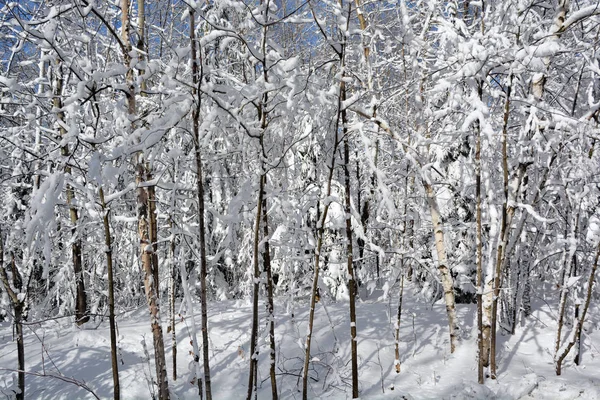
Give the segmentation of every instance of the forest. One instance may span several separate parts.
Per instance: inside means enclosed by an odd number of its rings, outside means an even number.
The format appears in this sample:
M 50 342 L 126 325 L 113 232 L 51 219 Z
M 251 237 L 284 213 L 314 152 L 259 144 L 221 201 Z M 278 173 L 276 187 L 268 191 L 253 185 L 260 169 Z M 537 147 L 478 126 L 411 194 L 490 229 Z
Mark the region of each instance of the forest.
M 600 254 L 600 4 L 593 0 L 0 0 L 0 394 L 3 398 L 302 399 L 331 398 L 458 399 L 577 398 L 600 399 L 600 385 L 594 375 L 600 366 L 600 291 L 595 284 Z

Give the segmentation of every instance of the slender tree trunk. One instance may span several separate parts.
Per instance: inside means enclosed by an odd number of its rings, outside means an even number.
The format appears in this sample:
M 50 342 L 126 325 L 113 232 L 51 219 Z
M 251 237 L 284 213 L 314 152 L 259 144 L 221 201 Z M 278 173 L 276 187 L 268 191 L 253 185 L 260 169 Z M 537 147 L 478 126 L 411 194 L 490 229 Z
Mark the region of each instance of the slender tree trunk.
M 312 336 L 314 325 L 314 314 L 318 293 L 319 265 L 324 233 L 325 229 L 324 227 L 330 204 L 329 199 L 325 204 L 318 227 L 317 236 L 317 244 L 315 254 L 315 261 L 313 275 L 313 280 L 311 290 L 311 294 L 308 325 L 308 332 L 305 343 L 305 354 L 302 377 L 303 381 L 303 389 L 302 400 L 308 400 L 308 371 L 310 359 L 310 355 Z M 335 168 L 335 156 L 337 149 L 338 138 L 337 131 L 337 123 L 336 125 L 336 131 L 334 149 L 332 153 L 332 158 L 327 183 L 326 200 L 331 196 L 331 186 L 334 168 Z
M 103 211 L 103 219 L 105 242 L 105 248 L 107 268 L 108 278 L 108 295 L 109 317 L 109 322 L 111 346 L 111 363 L 113 379 L 114 395 L 115 400 L 120 399 L 120 388 L 118 368 L 118 358 L 116 332 L 115 312 L 114 293 L 114 278 L 113 271 L 112 248 L 112 241 L 110 227 L 110 211 L 107 207 L 102 186 L 99 190 L 100 203 Z
M 278 400 L 278 394 L 276 378 L 276 353 L 275 330 L 274 301 L 273 297 L 274 291 L 269 240 L 268 216 L 267 199 L 266 194 L 263 194 L 262 214 L 263 220 L 264 251 L 263 256 L 263 267 L 266 274 L 267 298 L 267 316 L 269 331 L 270 359 L 270 374 L 272 394 L 272 400 Z M 266 187 L 266 174 L 262 178 L 263 182 L 262 187 Z
M 555 366 L 556 374 L 561 376 L 562 368 L 562 363 L 572 348 L 577 342 L 577 340 L 580 336 L 587 312 L 592 299 L 593 291 L 593 286 L 600 256 L 600 245 L 598 245 L 593 265 L 588 281 L 586 297 L 582 313 L 579 319 L 578 319 L 571 339 L 561 353 L 557 354 Z
M 482 339 L 482 351 L 480 355 L 481 362 L 484 368 L 490 367 L 491 355 L 491 343 L 493 314 L 496 312 L 493 303 L 496 295 L 495 288 L 498 284 L 495 279 L 499 266 L 493 267 L 491 251 L 490 252 L 490 262 L 485 279 L 484 289 L 485 295 L 482 294 L 482 327 L 481 331 Z M 508 121 L 510 106 L 510 96 L 512 88 L 512 75 L 510 75 L 507 87 L 507 91 L 504 105 L 503 126 L 502 130 L 507 132 L 508 126 Z M 502 155 L 504 160 L 507 150 L 505 149 L 504 142 L 506 135 L 502 135 Z M 502 240 L 502 229 L 498 236 L 498 245 Z M 503 169 L 505 165 L 507 169 L 507 165 L 503 160 Z M 497 232 L 490 232 L 490 237 Z M 508 179 L 507 172 L 506 173 L 506 180 Z M 504 225 L 504 219 L 501 223 Z
M 305 355 L 302 376 L 303 389 L 302 400 L 308 400 L 308 371 L 310 360 L 311 344 L 314 325 L 314 316 L 316 303 L 318 295 L 318 287 L 320 260 L 325 228 L 325 224 L 329 209 L 331 200 L 330 200 L 336 155 L 339 143 L 339 136 L 338 132 L 342 118 L 342 111 L 343 107 L 342 100 L 345 93 L 345 84 L 343 78 L 340 82 L 337 109 L 337 113 L 334 125 L 334 138 L 331 162 L 329 169 L 324 207 L 317 228 L 317 244 L 315 252 L 315 261 L 311 294 L 308 325 L 308 332 L 305 344 Z M 342 43 L 341 48 L 337 54 L 340 61 L 340 72 L 342 76 L 344 75 L 345 63 L 345 43 Z M 312 6 L 309 2 L 314 18 L 316 19 Z M 351 20 L 347 17 L 347 24 Z M 341 0 L 340 1 L 340 8 L 342 5 Z M 351 5 L 348 10 L 351 11 Z
M 438 261 L 438 269 L 444 293 L 444 298 L 448 320 L 450 340 L 450 350 L 452 354 L 455 350 L 456 344 L 458 340 L 458 322 L 456 317 L 456 313 L 454 289 L 454 282 L 448 266 L 447 255 L 444 237 L 444 231 L 442 226 L 440 213 L 435 191 L 429 178 L 422 169 L 422 163 L 418 162 L 421 172 L 421 182 L 424 188 L 430 211 L 434 239 Z M 427 65 L 423 64 L 420 73 L 420 77 L 418 87 L 417 106 L 420 112 L 416 120 L 416 129 L 421 135 L 430 138 L 429 128 L 423 118 L 424 113 L 425 95 L 425 87 L 428 74 Z M 421 38 L 423 45 L 419 52 L 418 58 L 423 58 L 421 54 L 427 54 L 430 45 L 428 40 L 425 36 L 429 31 L 438 11 L 438 7 L 431 7 L 419 36 Z M 400 7 L 402 14 L 408 15 L 407 10 L 406 2 L 402 1 Z
M 339 142 L 338 138 L 338 134 L 341 106 L 341 95 L 338 102 L 338 115 L 335 122 L 334 133 L 334 138 L 331 161 L 327 181 L 327 186 L 324 205 L 317 228 L 317 244 L 315 254 L 313 277 L 311 292 L 308 326 L 308 332 L 305 343 L 305 354 L 302 377 L 303 383 L 303 389 L 302 400 L 308 400 L 308 372 L 313 329 L 314 327 L 314 316 L 316 303 L 318 295 L 318 287 L 320 260 L 325 228 L 325 224 L 330 205 L 330 201 L 334 169 L 335 171 L 335 160 Z
M 253 263 L 254 274 L 253 297 L 253 307 L 250 351 L 251 355 L 247 399 L 250 400 L 253 394 L 257 398 L 258 358 L 258 304 L 260 284 L 259 254 L 260 248 L 260 225 L 262 217 L 264 242 L 263 255 L 263 269 L 266 274 L 267 307 L 267 321 L 269 333 L 270 359 L 270 374 L 272 398 L 277 400 L 278 396 L 276 377 L 276 354 L 274 308 L 273 293 L 273 283 L 269 239 L 267 197 L 266 198 L 267 173 L 264 160 L 267 156 L 264 144 L 265 132 L 268 126 L 268 94 L 265 90 L 261 97 L 261 102 L 258 108 L 258 115 L 261 131 L 259 139 L 260 151 L 260 167 L 259 190 L 254 234 Z M 262 66 L 262 74 L 265 83 L 269 82 L 267 59 L 267 37 L 270 1 L 261 0 L 261 5 L 265 4 L 262 13 L 263 22 L 261 42 Z
M 252 320 L 250 346 L 250 363 L 247 400 L 252 400 L 253 394 L 257 395 L 256 391 L 258 356 L 257 344 L 258 340 L 258 304 L 260 279 L 259 260 L 260 224 L 263 203 L 264 189 L 264 171 L 261 171 L 259 190 L 257 203 L 257 207 L 254 232 L 253 253 L 253 297 Z
M 193 357 L 195 380 L 195 384 L 197 385 L 199 398 L 203 400 L 202 379 L 199 362 L 200 360 L 200 350 L 198 344 L 195 319 L 193 309 L 192 296 L 190 292 L 184 264 L 181 261 L 179 264 L 182 287 L 184 294 L 184 298 L 188 311 L 190 314 L 189 319 L 190 317 L 191 342 L 193 350 Z
M 367 237 L 367 231 L 370 215 L 370 203 L 374 198 L 375 194 L 376 176 L 376 171 L 371 175 L 369 191 L 370 196 L 365 200 L 364 204 L 361 204 L 360 193 L 360 183 L 358 186 L 358 201 L 359 213 L 361 217 L 361 224 L 363 228 L 365 237 Z M 367 85 L 370 92 L 374 93 L 373 74 L 370 59 L 370 47 L 365 41 L 363 35 L 363 53 L 365 64 L 367 71 Z M 354 0 L 357 16 L 361 30 L 365 33 L 368 27 L 367 19 L 362 8 L 361 0 Z M 359 256 L 360 262 L 364 265 L 363 259 L 365 242 L 362 238 L 357 238 L 357 242 L 359 249 Z M 379 150 L 379 138 L 377 137 L 375 144 L 374 165 L 377 169 Z M 377 284 L 379 285 L 380 272 L 379 265 L 379 256 L 376 262 L 376 270 Z M 375 118 L 377 114 L 377 107 L 379 103 L 379 99 L 377 99 L 373 107 L 372 117 Z M 359 164 L 357 159 L 357 182 L 359 183 Z M 379 126 L 377 132 L 379 135 Z
M 567 301 L 569 292 L 568 281 L 572 275 L 573 264 L 574 256 L 575 258 L 577 235 L 577 226 L 579 222 L 579 211 L 578 211 L 571 225 L 571 231 L 569 235 L 568 247 L 565 250 L 563 266 L 562 277 L 560 284 L 561 286 L 559 306 L 559 312 L 557 324 L 557 331 L 555 341 L 555 357 L 558 357 L 562 338 L 562 328 L 563 330 Z
M 44 86 L 41 82 L 45 81 L 46 75 L 46 63 L 45 59 L 47 55 L 48 51 L 44 49 L 40 49 L 40 57 L 38 78 L 40 83 L 37 85 L 36 96 L 40 98 L 45 90 Z M 40 152 L 42 141 L 41 124 L 43 112 L 42 107 L 38 106 L 36 108 L 36 121 L 38 122 L 35 129 L 35 142 L 34 151 L 36 154 L 40 154 Z M 32 195 L 40 188 L 41 180 L 41 176 L 38 171 L 42 169 L 42 160 L 36 160 L 35 169 L 36 172 L 33 178 L 33 191 Z
M 400 291 L 399 299 L 397 313 L 397 320 L 395 330 L 395 369 L 396 373 L 400 373 L 401 371 L 400 353 L 399 349 L 400 337 L 400 328 L 401 322 L 403 301 L 404 281 L 404 272 L 405 271 L 401 270 L 401 274 Z
M 205 215 L 204 192 L 200 140 L 199 122 L 201 107 L 201 98 L 199 88 L 201 84 L 202 70 L 202 62 L 198 58 L 196 34 L 195 33 L 195 12 L 192 7 L 190 10 L 190 33 L 192 68 L 192 74 L 193 92 L 196 102 L 192 113 L 194 146 L 195 146 L 196 180 L 198 203 L 198 213 L 200 252 L 200 293 L 202 322 L 201 320 L 203 362 L 204 372 L 204 385 L 206 400 L 212 400 L 212 391 L 210 371 L 209 352 L 207 297 L 207 289 L 206 285 L 207 275 L 206 245 L 205 236 Z
M 581 337 L 583 325 L 593 294 L 593 286 L 595 279 L 595 275 L 600 257 L 600 244 L 598 244 L 594 262 L 592 268 L 588 282 L 587 289 L 587 293 L 581 316 L 579 316 L 581 304 L 575 304 L 575 315 L 576 325 L 570 341 L 561 353 L 559 346 L 562 325 L 562 321 L 559 322 L 555 355 L 555 370 L 557 375 L 561 375 L 562 371 L 562 364 L 564 360 L 569 353 L 572 347 L 576 345 L 576 352 L 574 361 L 576 365 L 580 365 L 580 355 Z M 579 223 L 579 210 L 574 225 L 576 226 L 572 229 L 571 242 L 576 235 L 577 226 Z M 593 142 L 588 154 L 590 160 L 594 154 L 595 142 Z M 572 246 L 570 254 L 571 259 L 574 260 L 576 247 Z M 561 314 L 564 314 L 564 304 L 567 301 L 561 298 Z M 561 296 L 566 289 L 566 281 L 563 277 L 563 286 Z M 572 260 L 569 265 L 574 265 Z
M 156 294 L 157 300 L 160 296 L 160 283 L 159 272 L 158 249 L 158 231 L 156 211 L 156 200 L 155 185 L 153 184 L 147 187 L 148 197 L 148 204 L 149 240 L 152 245 L 152 265 L 154 289 Z M 148 165 L 147 170 L 147 181 L 152 181 L 153 177 L 151 173 L 151 169 Z
M 441 224 L 439 209 L 435 193 L 431 184 L 423 178 L 423 183 L 426 193 L 430 209 L 437 255 L 438 261 L 438 270 L 440 274 L 443 288 L 449 327 L 450 337 L 450 352 L 454 354 L 457 340 L 457 322 L 453 281 L 448 265 L 443 228 Z
M 23 303 L 18 303 L 13 305 L 13 307 L 15 314 L 15 322 L 17 338 L 17 345 L 18 367 L 18 387 L 20 392 L 16 397 L 17 400 L 25 400 L 25 351 L 24 347 L 23 322 Z
M 138 230 L 140 238 L 140 243 L 141 261 L 145 276 L 144 281 L 144 285 L 151 318 L 151 326 L 153 337 L 153 342 L 155 353 L 155 363 L 157 380 L 159 391 L 159 399 L 169 399 L 168 382 L 166 370 L 166 361 L 162 329 L 160 319 L 160 308 L 156 292 L 157 285 L 154 282 L 153 261 L 152 263 L 153 253 L 152 245 L 149 239 L 148 206 L 148 192 L 143 186 L 148 177 L 146 168 L 138 159 L 138 170 L 136 179 L 137 187 L 137 202 Z
M 176 269 L 175 250 L 176 246 L 175 241 L 175 236 L 173 231 L 174 225 L 171 219 L 171 233 L 173 236 L 170 243 L 170 256 L 171 264 L 169 282 L 169 315 L 171 339 L 172 361 L 172 379 L 177 381 L 177 341 L 175 319 L 175 289 Z M 175 202 L 172 206 L 175 207 Z
M 400 290 L 399 295 L 395 336 L 395 367 L 396 373 L 401 373 L 400 350 L 399 352 L 400 339 L 400 329 L 402 316 L 403 298 L 405 274 L 406 273 L 408 279 L 411 280 L 413 275 L 412 267 L 410 264 L 405 272 L 405 260 L 404 255 L 402 255 L 400 267 L 401 275 Z M 407 221 L 408 205 L 405 201 L 404 208 L 404 213 L 402 233 L 402 250 L 413 248 L 413 230 L 414 220 Z M 409 167 L 407 166 L 406 171 L 405 185 L 406 199 L 414 184 L 414 177 L 409 177 Z
M 575 365 L 580 365 L 581 359 L 580 361 L 581 351 L 581 330 L 580 330 L 576 332 L 575 337 L 575 350 L 574 361 Z M 576 324 L 579 319 L 580 315 L 580 308 L 581 304 L 576 304 L 575 307 L 574 319 Z
M 528 164 L 520 163 L 513 178 L 515 183 L 509 186 L 508 157 L 508 128 L 511 98 L 510 99 L 513 78 L 511 73 L 508 81 L 504 111 L 502 134 L 502 139 L 503 197 L 500 231 L 497 248 L 495 269 L 493 280 L 493 296 L 491 304 L 491 320 L 489 332 L 490 375 L 492 379 L 496 379 L 496 371 L 497 367 L 496 358 L 496 346 L 498 307 L 498 303 L 504 270 L 506 263 L 506 259 L 509 235 L 515 210 L 515 203 L 523 181 Z M 512 192 L 508 190 L 512 188 Z
M 158 266 L 157 257 L 152 241 L 152 217 L 149 212 L 149 205 L 155 203 L 154 192 L 147 189 L 146 183 L 150 178 L 150 172 L 148 166 L 144 161 L 143 153 L 139 152 L 134 155 L 133 163 L 136 167 L 137 207 L 138 234 L 140 239 L 140 255 L 142 267 L 144 274 L 144 286 L 151 319 L 151 325 L 155 355 L 155 362 L 157 382 L 159 391 L 159 399 L 164 400 L 169 400 L 168 380 L 166 370 L 166 362 L 164 344 L 160 319 L 160 309 L 157 290 L 158 284 L 154 265 Z M 132 51 L 130 36 L 129 0 L 121 0 L 121 30 L 122 34 L 121 39 L 124 46 L 124 63 L 128 70 L 126 76 L 127 88 L 126 95 L 128 107 L 128 111 L 131 121 L 135 121 L 137 115 L 134 76 L 131 57 Z M 132 122 L 130 130 L 134 131 L 136 123 Z
M 476 288 L 477 310 L 477 333 L 478 355 L 477 359 L 478 369 L 478 383 L 484 384 L 484 362 L 483 355 L 484 349 L 483 326 L 483 282 L 482 278 L 483 270 L 482 224 L 482 210 L 481 187 L 481 173 L 482 169 L 481 162 L 481 124 L 477 120 L 475 128 L 475 140 L 476 144 L 475 151 L 475 173 L 476 205 Z M 482 99 L 482 91 L 483 83 L 478 80 L 478 95 L 480 102 Z M 465 4 L 465 10 L 468 11 L 468 1 Z
M 504 238 L 509 228 L 507 218 L 508 196 L 509 185 L 508 176 L 508 153 L 507 149 L 508 143 L 508 139 L 507 135 L 510 101 L 510 97 L 512 85 L 509 84 L 507 89 L 504 116 L 504 120 L 502 136 L 502 157 L 504 197 L 501 218 L 499 240 L 497 250 L 496 264 L 494 272 L 493 283 L 493 296 L 491 306 L 490 339 L 490 371 L 492 379 L 496 379 L 496 347 L 498 298 L 500 294 L 500 285 L 502 273 L 503 256 L 505 252 L 504 245 Z M 510 76 L 509 81 L 513 81 Z
M 23 289 L 22 285 L 23 281 L 21 276 L 15 265 L 14 255 L 11 256 L 11 266 L 13 277 L 12 287 L 4 266 L 4 247 L 2 233 L 0 231 L 0 278 L 9 297 L 13 307 L 14 315 L 14 322 L 17 334 L 18 384 L 19 393 L 16 394 L 16 400 L 25 400 L 25 351 L 23 337 L 23 323 L 24 317 L 25 299 L 20 299 L 19 295 Z
M 481 138 L 479 126 L 478 125 L 476 136 L 476 148 L 475 152 L 476 164 L 475 168 L 476 172 L 476 262 L 476 279 L 477 301 L 477 331 L 478 353 L 478 383 L 484 384 L 484 362 L 483 355 L 484 349 L 483 326 L 483 287 L 482 272 L 483 268 L 482 241 L 482 210 L 481 187 Z
M 354 399 L 359 397 L 357 340 L 356 338 L 357 332 L 355 302 L 357 285 L 354 274 L 353 261 L 353 253 L 352 224 L 351 217 L 352 213 L 351 208 L 351 192 L 350 171 L 348 127 L 347 129 L 348 121 L 346 112 L 343 108 L 341 112 L 342 124 L 342 129 L 344 137 L 344 166 L 345 188 L 345 202 L 347 254 L 348 287 L 349 295 L 351 346 L 352 389 L 352 395 Z M 341 97 L 343 103 L 346 99 L 346 88 L 343 78 L 341 84 Z
M 156 211 L 156 200 L 155 185 L 150 185 L 147 187 L 148 197 L 148 218 L 149 228 L 148 230 L 150 243 L 152 244 L 152 267 L 154 288 L 157 299 L 160 297 L 160 286 L 158 254 L 158 229 Z M 137 30 L 138 36 L 136 46 L 137 52 L 134 54 L 138 61 L 138 65 L 143 65 L 145 58 L 145 43 L 146 39 L 145 22 L 145 0 L 137 0 Z M 147 85 L 145 79 L 140 79 L 140 96 L 146 97 L 146 89 Z M 152 169 L 149 165 L 146 170 L 147 172 L 147 181 L 151 181 L 153 177 L 152 174 Z M 139 68 L 138 74 L 142 77 L 145 73 L 145 69 Z
M 87 314 L 87 295 L 85 289 L 85 282 L 81 246 L 81 241 L 77 236 L 78 214 L 77 209 L 74 205 L 75 195 L 74 191 L 71 185 L 67 182 L 66 189 L 66 198 L 69 211 L 71 226 L 71 234 L 75 237 L 71 246 L 71 254 L 74 270 L 76 290 L 75 309 L 76 325 L 81 325 L 90 320 Z M 55 68 L 55 81 L 53 105 L 57 111 L 56 117 L 59 133 L 62 138 L 67 134 L 65 127 L 67 124 L 65 120 L 65 114 L 63 110 L 62 98 L 63 82 L 61 67 L 61 61 L 57 61 Z M 66 158 L 70 157 L 69 147 L 65 144 L 61 149 L 61 155 Z M 70 177 L 72 171 L 65 159 L 64 173 Z

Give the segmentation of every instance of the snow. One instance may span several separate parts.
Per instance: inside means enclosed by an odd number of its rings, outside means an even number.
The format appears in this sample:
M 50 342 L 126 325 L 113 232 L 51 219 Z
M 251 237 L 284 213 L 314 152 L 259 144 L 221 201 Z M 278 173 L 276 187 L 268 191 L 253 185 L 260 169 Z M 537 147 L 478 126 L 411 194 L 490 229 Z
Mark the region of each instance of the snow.
M 455 354 L 450 354 L 444 306 L 420 303 L 407 284 L 403 301 L 404 316 L 400 332 L 400 373 L 395 373 L 394 328 L 397 298 L 383 299 L 381 291 L 357 304 L 360 399 L 380 399 L 600 399 L 600 381 L 596 378 L 600 364 L 600 332 L 598 328 L 598 307 L 591 309 L 582 340 L 582 364 L 576 367 L 568 357 L 561 377 L 554 374 L 553 348 L 557 291 L 547 290 L 548 300 L 539 301 L 530 320 L 512 336 L 498 336 L 498 380 L 487 379 L 485 385 L 478 385 L 476 368 L 475 305 L 458 305 L 458 314 L 465 328 Z M 62 375 L 85 383 L 101 398 L 112 398 L 112 384 L 108 322 L 106 318 L 88 323 L 82 330 L 66 319 L 51 320 L 25 328 L 26 371 Z M 209 327 L 212 381 L 214 398 L 230 399 L 245 398 L 248 372 L 251 304 L 228 300 L 209 304 Z M 347 302 L 327 303 L 327 316 L 321 300 L 316 306 L 308 398 L 350 399 L 350 337 Z M 152 340 L 146 306 L 135 310 L 120 310 L 118 316 L 121 395 L 124 399 L 150 399 L 148 379 L 154 374 Z M 276 312 L 285 309 L 285 299 L 276 299 L 275 309 L 277 352 L 278 386 L 282 400 L 301 397 L 301 383 L 297 376 L 302 370 L 308 309 L 307 303 L 296 303 L 294 316 Z M 189 331 L 191 320 L 189 314 L 176 318 L 178 346 L 178 380 L 172 381 L 171 334 L 164 334 L 170 388 L 174 399 L 197 399 L 197 388 L 188 378 L 194 375 L 192 356 L 196 351 L 190 343 Z M 93 398 L 89 393 L 75 385 L 51 378 L 27 375 L 27 398 L 54 399 Z M 16 374 L 9 371 L 17 366 L 16 342 L 12 341 L 12 327 L 4 321 L 0 326 L 0 395 L 7 397 L 16 386 Z M 270 398 L 268 341 L 259 340 L 259 399 Z M 194 303 L 195 320 L 200 320 L 200 306 Z M 268 336 L 261 324 L 260 337 Z
M 568 29 L 572 25 L 582 20 L 587 17 L 594 15 L 600 14 L 600 8 L 597 4 L 593 4 L 586 7 L 571 13 L 570 13 L 568 17 L 563 24 L 563 30 Z

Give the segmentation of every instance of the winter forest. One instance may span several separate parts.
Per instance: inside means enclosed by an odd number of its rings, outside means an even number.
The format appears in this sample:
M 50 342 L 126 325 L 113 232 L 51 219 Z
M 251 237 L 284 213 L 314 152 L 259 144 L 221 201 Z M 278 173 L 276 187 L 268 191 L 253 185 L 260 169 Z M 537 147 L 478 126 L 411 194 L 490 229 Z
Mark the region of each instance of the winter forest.
M 600 4 L 593 0 L 0 0 L 0 397 L 10 399 L 100 398 L 147 399 L 287 399 L 346 398 L 435 399 L 600 398 L 600 292 L 595 283 L 600 251 Z

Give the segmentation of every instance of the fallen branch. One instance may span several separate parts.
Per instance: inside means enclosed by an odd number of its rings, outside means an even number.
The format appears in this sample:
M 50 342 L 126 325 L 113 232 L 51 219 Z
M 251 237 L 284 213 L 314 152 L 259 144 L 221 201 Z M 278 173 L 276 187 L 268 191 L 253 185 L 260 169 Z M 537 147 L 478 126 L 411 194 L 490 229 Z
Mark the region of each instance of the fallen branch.
M 87 391 L 91 394 L 97 399 L 100 400 L 100 399 L 95 393 L 92 389 L 83 382 L 67 377 L 60 375 L 41 373 L 31 372 L 19 370 L 3 368 L 0 368 L 0 371 L 17 372 L 17 373 L 21 372 L 30 375 L 41 377 L 45 377 L 54 378 L 62 381 L 68 383 L 73 384 Z

